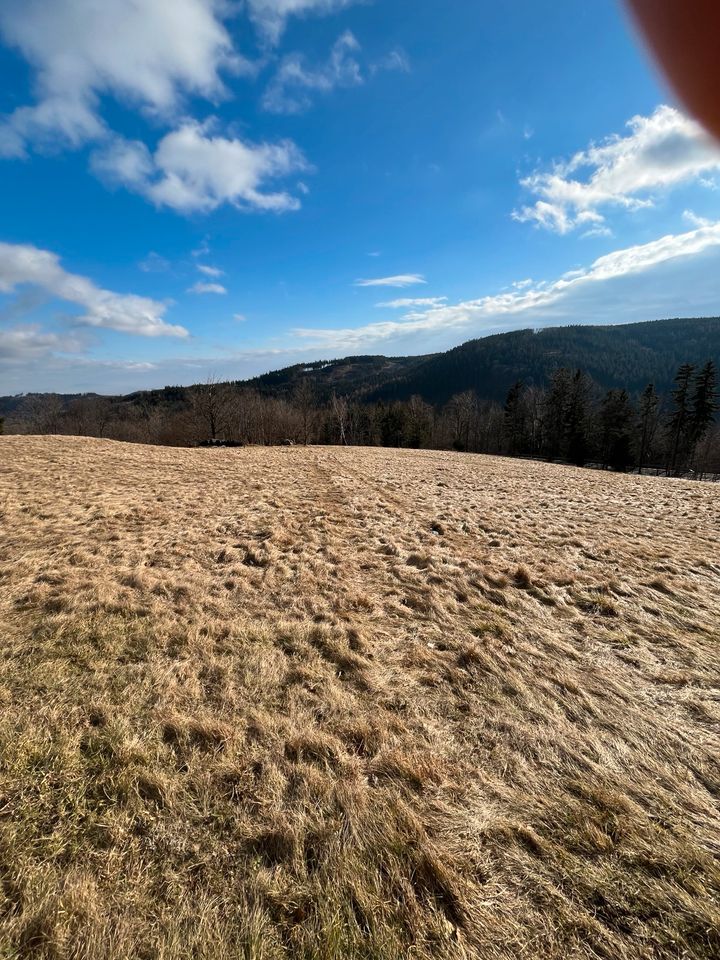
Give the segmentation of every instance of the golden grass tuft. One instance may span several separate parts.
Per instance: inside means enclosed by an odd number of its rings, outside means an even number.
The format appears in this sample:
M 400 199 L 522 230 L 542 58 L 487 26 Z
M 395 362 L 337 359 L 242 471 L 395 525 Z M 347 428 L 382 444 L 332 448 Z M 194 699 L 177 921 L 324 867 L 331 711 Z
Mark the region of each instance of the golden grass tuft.
M 0 957 L 47 960 L 336 960 L 563 958 L 622 960 L 701 960 L 720 955 L 720 716 L 718 685 L 720 674 L 720 490 L 710 485 L 597 473 L 544 464 L 434 452 L 330 448 L 178 450 L 66 437 L 1 437 L 0 453 Z

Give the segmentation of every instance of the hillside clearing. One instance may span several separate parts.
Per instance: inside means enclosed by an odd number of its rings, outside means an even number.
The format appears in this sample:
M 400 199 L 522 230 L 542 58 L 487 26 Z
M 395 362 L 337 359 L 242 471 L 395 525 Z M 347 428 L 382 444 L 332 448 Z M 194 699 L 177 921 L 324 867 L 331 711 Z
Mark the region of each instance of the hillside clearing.
M 0 437 L 0 957 L 77 958 L 304 958 L 707 958 L 720 955 L 720 557 L 720 491 L 715 485 L 622 476 L 514 460 L 422 451 L 332 448 L 171 449 L 65 437 Z

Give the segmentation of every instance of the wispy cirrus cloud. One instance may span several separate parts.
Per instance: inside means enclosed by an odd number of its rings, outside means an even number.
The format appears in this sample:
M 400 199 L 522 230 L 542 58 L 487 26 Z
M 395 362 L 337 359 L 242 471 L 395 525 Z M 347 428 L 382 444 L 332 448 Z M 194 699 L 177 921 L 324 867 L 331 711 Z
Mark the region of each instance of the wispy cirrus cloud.
M 648 243 L 620 249 L 600 257 L 587 267 L 574 270 L 553 281 L 520 281 L 512 290 L 454 304 L 445 304 L 410 311 L 399 320 L 374 322 L 353 328 L 296 328 L 294 336 L 327 351 L 364 350 L 370 344 L 380 344 L 422 334 L 431 335 L 461 330 L 476 335 L 498 330 L 515 328 L 521 323 L 531 324 L 553 322 L 619 322 L 617 284 L 648 280 L 641 295 L 629 301 L 626 292 L 622 297 L 623 319 L 629 320 L 632 308 L 643 320 L 665 315 L 677 315 L 678 306 L 703 309 L 709 301 L 716 311 L 720 305 L 720 273 L 703 268 L 705 305 L 698 294 L 692 302 L 688 297 L 688 282 L 678 281 L 671 267 L 683 263 L 693 263 L 720 246 L 720 220 L 681 234 L 671 234 Z
M 246 0 L 250 17 L 266 43 L 273 45 L 277 44 L 281 37 L 288 19 L 292 16 L 325 15 L 338 11 L 355 3 L 360 0 Z
M 683 211 L 683 219 L 692 226 L 697 228 L 708 227 L 712 227 L 712 220 L 698 215 L 692 210 L 687 209 Z
M 188 288 L 187 292 L 198 295 L 204 295 L 208 294 L 223 295 L 227 293 L 227 289 L 223 285 L 216 282 L 207 282 L 199 281 Z
M 145 273 L 163 273 L 169 271 L 171 267 L 170 261 L 153 251 L 152 251 L 138 263 L 139 269 Z
M 300 328 L 249 349 L 224 351 L 222 355 L 164 356 L 148 367 L 144 358 L 117 361 L 114 368 L 86 356 L 66 356 L 63 351 L 79 350 L 80 345 L 36 327 L 13 330 L 12 340 L 0 338 L 0 358 L 7 387 L 19 390 L 38 389 L 125 391 L 165 383 L 196 383 L 213 371 L 228 378 L 253 375 L 307 359 L 365 352 L 370 349 L 415 353 L 447 348 L 469 337 L 512 329 L 572 323 L 615 323 L 683 315 L 720 315 L 720 274 L 712 267 L 720 246 L 720 221 L 679 234 L 672 234 L 645 244 L 620 249 L 551 281 L 521 281 L 509 290 L 470 300 L 423 309 L 411 308 L 402 318 L 346 328 Z
M 360 65 L 354 55 L 361 47 L 351 31 L 345 31 L 334 44 L 327 62 L 317 67 L 309 67 L 303 54 L 293 53 L 284 58 L 263 95 L 262 104 L 265 110 L 276 113 L 299 113 L 311 106 L 313 94 L 328 93 L 339 87 L 361 86 L 365 81 Z
M 196 264 L 197 270 L 207 276 L 217 278 L 224 275 L 224 271 L 217 267 L 205 264 Z
M 562 235 L 581 227 L 592 234 L 609 235 L 603 211 L 613 206 L 633 210 L 654 205 L 653 195 L 720 170 L 720 148 L 700 126 L 675 108 L 661 104 L 651 116 L 635 116 L 628 123 L 629 135 L 623 137 L 615 135 L 578 153 L 568 161 L 556 163 L 550 171 L 536 171 L 521 181 L 522 187 L 537 198 L 533 204 L 525 205 L 513 213 L 514 219 L 532 223 Z
M 366 279 L 358 279 L 354 282 L 354 286 L 361 287 L 394 287 L 401 288 L 416 285 L 426 284 L 428 282 L 422 274 L 402 274 L 387 277 Z
M 58 255 L 31 245 L 0 243 L 0 293 L 11 294 L 20 288 L 31 286 L 45 291 L 49 296 L 82 307 L 82 312 L 73 318 L 76 323 L 91 327 L 109 329 L 149 337 L 167 336 L 186 337 L 189 333 L 183 326 L 169 324 L 163 319 L 167 309 L 167 304 L 149 298 L 130 294 L 120 294 L 98 287 L 88 278 L 69 272 L 62 268 Z
M 366 66 L 360 63 L 360 44 L 351 31 L 345 31 L 335 42 L 326 62 L 314 66 L 310 65 L 303 53 L 292 53 L 284 57 L 266 89 L 262 99 L 262 106 L 269 112 L 291 114 L 299 113 L 311 107 L 315 95 L 329 93 L 338 88 L 349 88 L 365 84 L 368 78 L 389 71 L 409 72 L 410 66 L 407 55 L 400 49 L 394 49 L 378 60 Z
M 431 297 L 427 298 L 400 298 L 375 304 L 376 308 L 403 309 L 414 307 L 434 307 L 442 305 L 449 298 L 445 297 Z
M 391 50 L 375 62 L 370 64 L 369 71 L 372 76 L 382 71 L 408 73 L 412 70 L 410 60 L 406 52 L 402 48 L 398 47 Z

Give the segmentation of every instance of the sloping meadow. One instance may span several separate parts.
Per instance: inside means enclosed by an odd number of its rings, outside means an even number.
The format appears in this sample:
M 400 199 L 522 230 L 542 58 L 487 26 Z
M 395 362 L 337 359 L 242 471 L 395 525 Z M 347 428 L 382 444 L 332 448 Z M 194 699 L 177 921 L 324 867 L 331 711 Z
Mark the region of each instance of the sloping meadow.
M 711 484 L 612 475 L 543 464 L 438 452 L 329 448 L 179 450 L 65 437 L 1 437 L 0 442 L 0 956 L 60 960 L 206 958 L 399 960 L 403 958 L 705 958 L 720 955 L 720 556 L 720 490 Z

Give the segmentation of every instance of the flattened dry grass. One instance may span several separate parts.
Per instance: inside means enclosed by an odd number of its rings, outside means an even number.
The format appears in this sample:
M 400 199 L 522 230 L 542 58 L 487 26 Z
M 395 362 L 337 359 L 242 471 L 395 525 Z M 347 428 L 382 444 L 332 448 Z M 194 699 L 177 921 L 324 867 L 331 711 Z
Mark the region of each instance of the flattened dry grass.
M 0 445 L 0 957 L 63 960 L 206 958 L 399 960 L 403 958 L 707 958 L 720 955 L 719 861 L 720 719 L 720 493 L 716 486 L 603 474 L 554 466 L 446 453 L 328 448 L 177 450 L 72 438 L 3 437 Z

